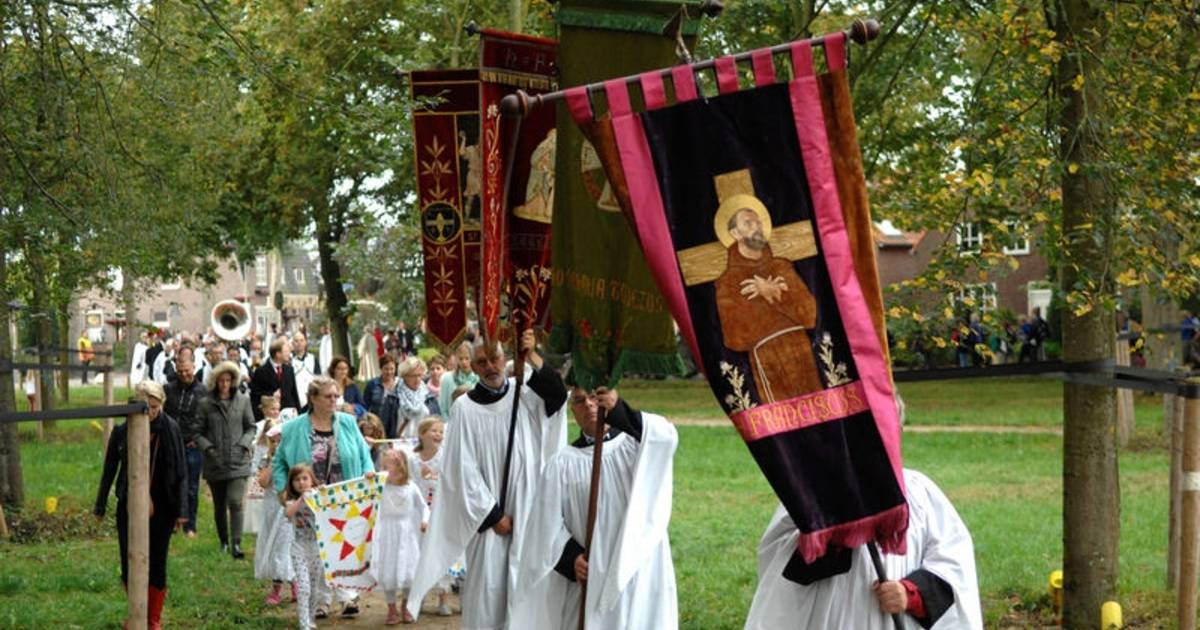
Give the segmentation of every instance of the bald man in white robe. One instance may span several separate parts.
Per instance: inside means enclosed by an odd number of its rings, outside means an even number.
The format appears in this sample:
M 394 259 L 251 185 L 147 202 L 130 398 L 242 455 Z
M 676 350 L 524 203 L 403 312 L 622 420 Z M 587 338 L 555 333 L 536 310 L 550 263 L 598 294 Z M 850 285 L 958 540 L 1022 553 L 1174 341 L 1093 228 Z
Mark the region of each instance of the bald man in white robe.
M 521 388 L 507 492 L 504 505 L 500 506 L 511 413 L 514 403 L 515 381 L 505 376 L 506 355 L 497 344 L 481 344 L 472 349 L 472 368 L 481 379 L 474 389 L 454 403 L 447 425 L 442 470 L 432 512 L 408 602 L 408 612 L 417 618 L 424 594 L 441 579 L 465 549 L 467 572 L 462 588 L 462 628 L 472 630 L 523 629 L 530 625 L 510 619 L 510 595 L 516 591 L 517 563 L 524 544 L 542 544 L 529 538 L 528 519 L 544 464 L 565 445 L 565 405 L 568 393 L 559 375 L 534 352 L 535 338 L 531 330 L 522 335 L 521 346 L 529 364 L 536 368 Z

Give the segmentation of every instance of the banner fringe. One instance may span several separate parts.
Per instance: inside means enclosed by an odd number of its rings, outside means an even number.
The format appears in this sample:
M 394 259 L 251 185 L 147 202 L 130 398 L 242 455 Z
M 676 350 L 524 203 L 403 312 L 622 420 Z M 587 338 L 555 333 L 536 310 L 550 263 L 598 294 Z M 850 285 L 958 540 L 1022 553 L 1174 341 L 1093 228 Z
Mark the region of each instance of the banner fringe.
M 512 86 L 528 90 L 549 91 L 556 90 L 558 86 L 557 82 L 543 75 L 539 75 L 492 69 L 480 69 L 480 76 L 483 82 Z
M 909 515 L 907 502 L 875 515 L 814 532 L 800 532 L 797 542 L 797 547 L 806 562 L 810 564 L 825 555 L 828 545 L 832 543 L 847 548 L 854 548 L 872 541 L 878 542 L 882 552 L 892 554 L 906 554 L 906 537 Z

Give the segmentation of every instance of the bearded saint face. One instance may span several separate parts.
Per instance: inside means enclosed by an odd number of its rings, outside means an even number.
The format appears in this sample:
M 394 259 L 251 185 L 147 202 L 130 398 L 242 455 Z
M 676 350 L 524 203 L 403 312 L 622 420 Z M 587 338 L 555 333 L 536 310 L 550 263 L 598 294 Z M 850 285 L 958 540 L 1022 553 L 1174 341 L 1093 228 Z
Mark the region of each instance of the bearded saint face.
M 764 234 L 763 225 L 757 214 L 751 209 L 743 208 L 734 216 L 734 225 L 730 230 L 730 234 L 740 243 L 754 251 L 761 251 L 767 244 Z

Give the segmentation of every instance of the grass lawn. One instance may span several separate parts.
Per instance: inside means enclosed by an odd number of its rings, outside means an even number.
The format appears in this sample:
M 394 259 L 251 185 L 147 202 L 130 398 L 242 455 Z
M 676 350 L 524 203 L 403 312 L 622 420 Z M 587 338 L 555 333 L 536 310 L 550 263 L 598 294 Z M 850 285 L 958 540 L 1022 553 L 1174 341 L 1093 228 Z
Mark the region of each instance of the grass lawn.
M 929 474 L 951 498 L 973 534 L 987 627 L 1026 627 L 1039 617 L 1045 622 L 1045 577 L 1061 563 L 1061 438 L 1055 435 L 1004 433 L 908 433 L 904 441 L 905 464 Z M 102 452 L 99 434 L 84 422 L 61 422 L 48 442 L 22 444 L 29 515 L 39 511 L 46 496 L 59 496 L 59 516 L 33 518 L 46 529 L 39 542 L 0 545 L 0 628 L 37 628 L 54 619 L 57 627 L 116 627 L 125 609 L 119 584 L 115 536 L 111 519 L 99 526 L 86 514 L 94 496 Z M 681 426 L 675 473 L 675 490 L 671 537 L 680 598 L 681 627 L 697 629 L 741 628 L 755 586 L 755 546 L 777 502 L 732 426 Z M 1161 402 L 1152 397 L 1138 398 L 1138 428 L 1131 447 L 1121 454 L 1122 501 L 1121 596 L 1126 622 L 1146 627 L 1172 626 L 1173 595 L 1164 589 L 1167 509 L 1167 454 L 1159 434 Z M 264 610 L 249 563 L 238 564 L 217 552 L 211 525 L 211 505 L 202 501 L 200 538 L 173 540 L 170 567 L 171 586 L 165 619 L 173 628 L 286 627 L 292 618 Z M 1061 385 L 1048 380 L 993 380 L 950 383 L 918 383 L 902 385 L 912 422 L 926 424 L 1061 425 Z M 721 417 L 704 383 L 697 381 L 626 382 L 621 391 L 635 405 L 679 418 Z M 72 398 L 84 403 L 88 390 L 75 391 Z M 32 437 L 32 427 L 25 426 L 21 434 Z

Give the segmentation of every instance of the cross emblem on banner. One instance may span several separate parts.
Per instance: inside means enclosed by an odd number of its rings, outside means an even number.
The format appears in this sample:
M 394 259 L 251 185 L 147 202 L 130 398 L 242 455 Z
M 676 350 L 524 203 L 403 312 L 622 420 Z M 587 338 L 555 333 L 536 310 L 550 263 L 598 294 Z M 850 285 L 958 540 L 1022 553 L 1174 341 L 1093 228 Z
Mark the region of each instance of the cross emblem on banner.
M 756 212 L 763 226 L 764 237 L 769 241 L 774 257 L 795 261 L 815 256 L 817 252 L 811 221 L 800 221 L 776 227 L 771 226 L 769 215 L 764 205 L 757 199 L 748 168 L 718 175 L 713 178 L 720 206 L 714 221 L 714 231 L 719 241 L 679 250 L 677 254 L 685 285 L 690 286 L 714 281 L 725 272 L 728 260 L 728 249 L 734 242 L 727 224 L 732 217 L 745 210 Z
M 423 226 L 426 237 L 438 244 L 443 243 L 453 238 L 459 233 L 460 221 L 458 213 L 453 207 L 443 203 L 435 203 L 426 208 L 424 215 Z

